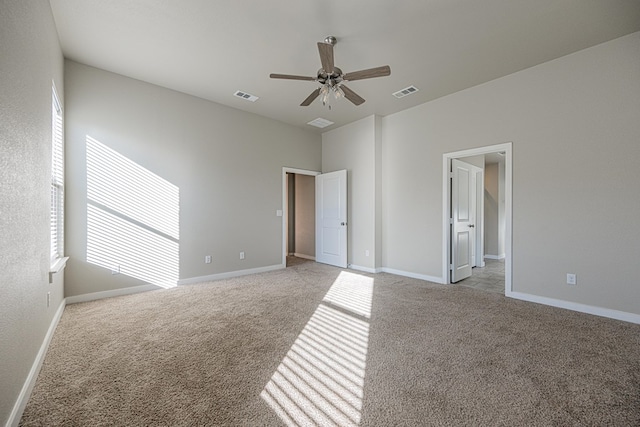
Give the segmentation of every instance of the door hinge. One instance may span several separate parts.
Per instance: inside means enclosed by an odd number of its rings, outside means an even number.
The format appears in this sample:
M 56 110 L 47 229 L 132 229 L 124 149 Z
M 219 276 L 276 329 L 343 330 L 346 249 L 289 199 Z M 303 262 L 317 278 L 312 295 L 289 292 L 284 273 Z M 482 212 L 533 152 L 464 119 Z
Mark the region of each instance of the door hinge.
M 453 218 L 449 218 L 449 224 L 453 224 L 454 220 L 453 222 Z
M 453 271 L 453 264 L 450 264 L 449 267 L 450 270 Z

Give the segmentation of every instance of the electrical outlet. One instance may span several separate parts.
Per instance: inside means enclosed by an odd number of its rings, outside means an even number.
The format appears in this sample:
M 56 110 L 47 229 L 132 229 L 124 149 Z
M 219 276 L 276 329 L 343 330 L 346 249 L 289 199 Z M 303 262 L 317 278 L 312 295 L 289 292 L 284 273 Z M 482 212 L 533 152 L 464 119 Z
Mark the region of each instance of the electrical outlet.
M 576 274 L 568 273 L 567 274 L 567 280 L 566 280 L 568 285 L 576 285 L 577 283 L 577 279 Z
M 368 257 L 370 256 L 370 254 L 369 250 L 365 250 L 365 256 Z
M 243 250 L 239 255 L 241 260 L 244 260 L 245 258 L 245 253 Z
M 206 264 L 210 264 L 212 261 L 212 259 L 210 255 L 206 255 L 208 256 L 205 256 L 205 262 Z

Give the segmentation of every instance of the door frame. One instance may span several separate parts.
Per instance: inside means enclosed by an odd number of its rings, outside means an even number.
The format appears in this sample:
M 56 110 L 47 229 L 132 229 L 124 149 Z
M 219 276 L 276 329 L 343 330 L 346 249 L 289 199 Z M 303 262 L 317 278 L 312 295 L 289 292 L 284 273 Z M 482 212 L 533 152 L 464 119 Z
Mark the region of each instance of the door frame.
M 512 171 L 512 142 L 505 142 L 505 143 L 470 149 L 447 153 L 443 153 L 443 193 L 442 240 L 443 244 L 442 251 L 442 282 L 445 284 L 451 284 L 450 267 L 450 249 L 451 245 L 449 232 L 450 226 L 449 219 L 451 215 L 451 197 L 449 179 L 451 167 L 451 159 L 501 152 L 505 152 L 505 295 L 509 296 L 513 293 L 512 272 Z
M 287 167 L 283 167 L 282 170 L 282 238 L 282 265 L 286 268 L 287 249 L 288 227 L 288 202 L 287 179 L 287 173 L 312 176 L 316 176 L 321 174 L 321 171 L 316 171 L 301 169 Z

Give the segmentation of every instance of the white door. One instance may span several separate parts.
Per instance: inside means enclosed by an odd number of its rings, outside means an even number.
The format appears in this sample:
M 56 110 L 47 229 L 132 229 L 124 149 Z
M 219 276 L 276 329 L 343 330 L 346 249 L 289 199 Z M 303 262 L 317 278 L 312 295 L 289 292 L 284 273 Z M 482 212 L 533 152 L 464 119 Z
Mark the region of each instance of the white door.
M 472 221 L 472 211 L 475 200 L 471 201 L 476 189 L 472 184 L 472 166 L 452 158 L 451 201 L 451 265 L 451 282 L 454 283 L 471 276 L 472 262 L 472 252 L 473 246 L 472 242 L 475 226 Z
M 475 193 L 476 197 L 474 221 L 475 227 L 475 246 L 474 257 L 475 261 L 474 266 L 479 267 L 485 267 L 484 258 L 484 170 L 480 168 L 476 168 L 475 174 L 476 180 L 476 189 Z
M 477 266 L 476 261 L 476 254 L 477 250 L 476 245 L 477 238 L 476 233 L 476 206 L 477 200 L 476 183 L 477 181 L 476 176 L 476 172 L 472 165 L 466 165 L 470 170 L 470 175 L 471 179 L 470 186 L 470 209 L 469 216 L 470 238 L 471 254 L 470 263 L 472 268 Z
M 342 170 L 316 176 L 316 262 L 347 268 L 347 170 Z

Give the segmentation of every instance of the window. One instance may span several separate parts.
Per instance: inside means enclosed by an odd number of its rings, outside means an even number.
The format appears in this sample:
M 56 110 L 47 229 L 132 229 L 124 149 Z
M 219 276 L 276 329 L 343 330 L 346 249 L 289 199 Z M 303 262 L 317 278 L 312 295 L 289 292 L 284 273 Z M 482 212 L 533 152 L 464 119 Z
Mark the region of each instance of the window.
M 63 121 L 63 111 L 54 86 L 52 89 L 52 147 L 51 202 L 51 245 L 50 252 L 52 265 L 64 256 L 64 171 Z

